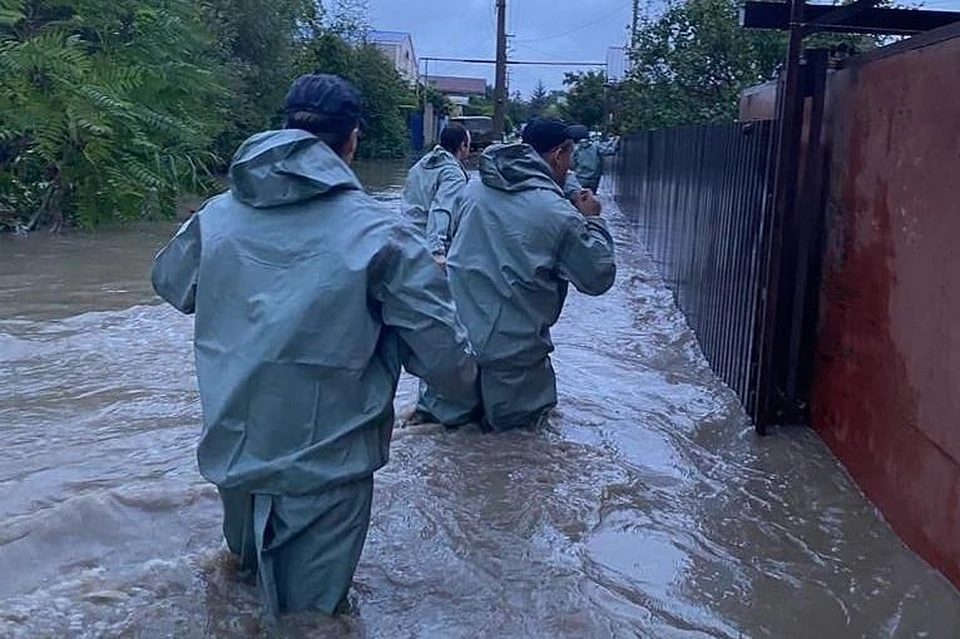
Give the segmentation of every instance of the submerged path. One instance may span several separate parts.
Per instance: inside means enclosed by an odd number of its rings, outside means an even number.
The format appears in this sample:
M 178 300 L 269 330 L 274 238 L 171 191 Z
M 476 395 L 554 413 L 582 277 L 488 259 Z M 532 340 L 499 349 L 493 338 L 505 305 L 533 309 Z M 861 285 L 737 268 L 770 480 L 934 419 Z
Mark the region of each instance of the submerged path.
M 960 596 L 946 581 L 903 546 L 812 431 L 792 428 L 758 440 L 732 393 L 711 374 L 681 316 L 611 202 L 607 212 L 619 244 L 619 279 L 610 294 L 596 300 L 572 293 L 554 338 L 561 396 L 558 414 L 547 432 L 485 435 L 471 428 L 449 433 L 429 426 L 396 431 L 391 463 L 377 477 L 373 523 L 355 583 L 355 614 L 331 622 L 310 615 L 286 619 L 280 635 L 317 637 L 774 637 L 960 637 Z M 166 226 L 59 239 L 2 239 L 0 246 L 0 569 L 0 637 L 250 637 L 262 634 L 254 589 L 237 581 L 221 545 L 217 493 L 198 476 L 194 454 L 199 420 L 191 347 L 191 320 L 155 302 L 146 279 L 150 257 L 171 229 Z M 396 403 L 401 410 L 412 404 L 416 383 L 405 377 Z M 396 185 L 379 192 L 383 200 L 396 201 Z

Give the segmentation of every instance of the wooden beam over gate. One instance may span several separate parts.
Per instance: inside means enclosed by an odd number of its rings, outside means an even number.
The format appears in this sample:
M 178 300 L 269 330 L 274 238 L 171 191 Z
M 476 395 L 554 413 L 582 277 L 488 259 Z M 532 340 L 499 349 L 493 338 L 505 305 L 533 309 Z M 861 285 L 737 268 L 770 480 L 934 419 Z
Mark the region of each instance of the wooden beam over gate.
M 935 11 L 916 9 L 866 8 L 858 3 L 839 6 L 806 4 L 804 8 L 804 36 L 817 31 L 852 33 L 894 35 L 911 35 L 939 28 L 960 21 L 960 11 Z M 741 26 L 748 28 L 786 30 L 790 28 L 790 3 L 747 0 L 741 13 Z

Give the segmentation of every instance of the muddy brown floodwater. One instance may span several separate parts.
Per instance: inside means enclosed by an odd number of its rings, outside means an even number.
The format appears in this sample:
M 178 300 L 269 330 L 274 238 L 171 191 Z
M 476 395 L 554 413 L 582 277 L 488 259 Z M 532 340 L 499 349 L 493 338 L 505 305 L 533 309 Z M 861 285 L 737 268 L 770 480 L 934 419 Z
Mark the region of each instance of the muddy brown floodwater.
M 309 615 L 287 618 L 278 629 L 261 624 L 254 589 L 237 581 L 221 540 L 217 492 L 199 477 L 194 456 L 200 417 L 191 347 L 192 320 L 157 302 L 147 279 L 152 255 L 175 227 L 161 224 L 57 237 L 0 238 L 0 582 L 0 636 L 5 637 L 409 637 L 602 637 L 947 638 L 960 636 L 960 596 L 942 577 L 903 546 L 812 431 L 780 430 L 760 441 L 731 393 L 711 374 L 682 318 L 612 203 L 607 202 L 621 269 L 613 291 L 599 299 L 572 294 L 555 334 L 561 404 L 551 430 L 486 436 L 471 428 L 450 433 L 427 426 L 396 431 L 391 464 L 377 475 L 374 518 L 353 591 L 354 614 L 332 621 Z M 403 167 L 385 165 L 361 171 L 380 199 L 396 207 Z M 414 399 L 415 380 L 403 378 L 396 405 L 406 409 Z

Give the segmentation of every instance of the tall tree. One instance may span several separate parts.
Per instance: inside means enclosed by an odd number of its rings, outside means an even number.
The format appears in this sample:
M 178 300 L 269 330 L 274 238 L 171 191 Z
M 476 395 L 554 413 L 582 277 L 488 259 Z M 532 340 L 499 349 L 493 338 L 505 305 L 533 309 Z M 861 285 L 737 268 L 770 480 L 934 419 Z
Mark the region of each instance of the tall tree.
M 324 16 L 319 5 L 310 0 L 201 0 L 201 5 L 215 45 L 214 54 L 224 73 L 232 98 L 223 108 L 223 129 L 215 142 L 215 150 L 224 161 L 228 161 L 237 145 L 253 132 L 279 125 L 282 99 L 295 70 L 304 40 L 322 33 Z
M 0 0 L 0 228 L 28 229 L 46 223 L 72 222 L 91 227 L 111 220 L 173 215 L 177 196 L 185 190 L 202 191 L 211 183 L 209 172 L 223 167 L 241 140 L 258 131 L 282 124 L 282 97 L 293 78 L 300 72 L 323 70 L 351 78 L 363 91 L 368 125 L 361 148 L 364 155 L 395 155 L 407 148 L 403 106 L 415 104 L 409 88 L 380 51 L 349 34 L 366 33 L 365 1 L 339 0 L 329 14 L 314 0 Z
M 407 134 L 403 108 L 415 106 L 416 100 L 411 89 L 391 64 L 374 45 L 364 43 L 354 46 L 331 31 L 313 39 L 308 43 L 301 61 L 301 72 L 319 72 L 336 74 L 351 80 L 362 94 L 366 127 L 360 147 L 360 157 L 375 157 L 398 156 L 405 152 L 407 147 Z
M 209 142 L 219 126 L 218 106 L 226 96 L 214 63 L 207 59 L 211 44 L 196 5 L 188 0 L 167 0 L 149 3 L 136 0 L 76 0 L 68 3 L 31 0 L 0 0 L 0 205 L 0 224 L 28 228 L 47 222 L 59 226 L 66 217 L 89 227 L 113 219 L 172 212 L 174 199 L 183 185 L 196 185 L 210 163 Z
M 632 68 L 617 94 L 619 105 L 615 128 L 626 131 L 701 123 L 732 121 L 736 118 L 740 93 L 746 87 L 772 78 L 784 59 L 786 51 L 786 36 L 782 33 L 744 29 L 739 24 L 740 0 L 688 0 L 684 2 L 672 2 L 658 19 L 641 23 L 631 49 Z M 817 35 L 808 42 L 809 46 L 832 46 L 843 42 L 858 51 L 876 45 L 876 38 L 868 36 L 828 35 Z
M 329 12 L 328 25 L 331 31 L 338 34 L 345 39 L 355 45 L 360 44 L 366 37 L 370 29 L 370 19 L 369 4 L 367 0 L 334 0 Z
M 528 104 L 531 116 L 539 116 L 543 114 L 549 105 L 550 101 L 550 95 L 542 81 L 540 80 L 532 93 Z
M 600 126 L 603 122 L 604 113 L 605 81 L 605 75 L 601 72 L 590 71 L 586 73 L 565 73 L 564 85 L 569 87 L 566 96 L 566 103 L 561 110 L 565 117 L 591 128 Z
M 507 117 L 514 123 L 526 122 L 530 116 L 530 108 L 520 92 L 516 91 L 508 100 L 507 111 Z
M 627 130 L 734 120 L 740 91 L 747 86 L 770 78 L 784 56 L 783 38 L 780 34 L 747 30 L 739 26 L 739 6 L 736 0 L 689 0 L 688 2 L 671 4 L 658 19 L 640 25 L 631 51 L 632 69 L 622 86 L 621 97 L 623 105 L 618 118 L 619 128 Z

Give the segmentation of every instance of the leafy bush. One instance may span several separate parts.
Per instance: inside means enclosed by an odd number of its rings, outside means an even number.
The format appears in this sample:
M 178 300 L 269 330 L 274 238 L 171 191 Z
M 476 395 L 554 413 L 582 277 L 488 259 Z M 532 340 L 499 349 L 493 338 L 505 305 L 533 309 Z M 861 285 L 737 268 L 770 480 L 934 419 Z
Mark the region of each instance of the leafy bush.
M 404 107 L 413 107 L 417 101 L 411 89 L 388 61 L 374 45 L 362 42 L 353 46 L 333 33 L 329 32 L 312 39 L 301 61 L 301 73 L 332 73 L 346 78 L 354 83 L 363 96 L 363 108 L 365 123 L 358 154 L 364 158 L 401 156 L 409 150 L 407 129 L 403 113 Z
M 70 2 L 51 0 L 0 0 L 0 156 L 0 209 L 16 211 L 17 224 L 28 228 L 46 222 L 59 226 L 67 215 L 88 228 L 111 219 L 164 214 L 172 210 L 174 199 L 184 184 L 196 189 L 213 159 L 209 149 L 217 101 L 224 95 L 213 69 L 201 63 L 209 43 L 193 3 L 186 0 L 161 0 L 148 3 L 131 0 L 82 0 Z
M 211 182 L 211 174 L 224 168 L 238 145 L 255 132 L 282 125 L 282 98 L 298 73 L 317 70 L 340 74 L 354 81 L 364 94 L 367 123 L 361 150 L 365 157 L 403 154 L 408 147 L 403 108 L 416 104 L 410 89 L 380 52 L 356 36 L 363 31 L 363 3 L 339 0 L 330 16 L 313 0 L 0 0 L 0 230 L 75 223 L 90 228 L 109 221 L 173 215 L 177 197 L 185 192 L 204 192 Z

